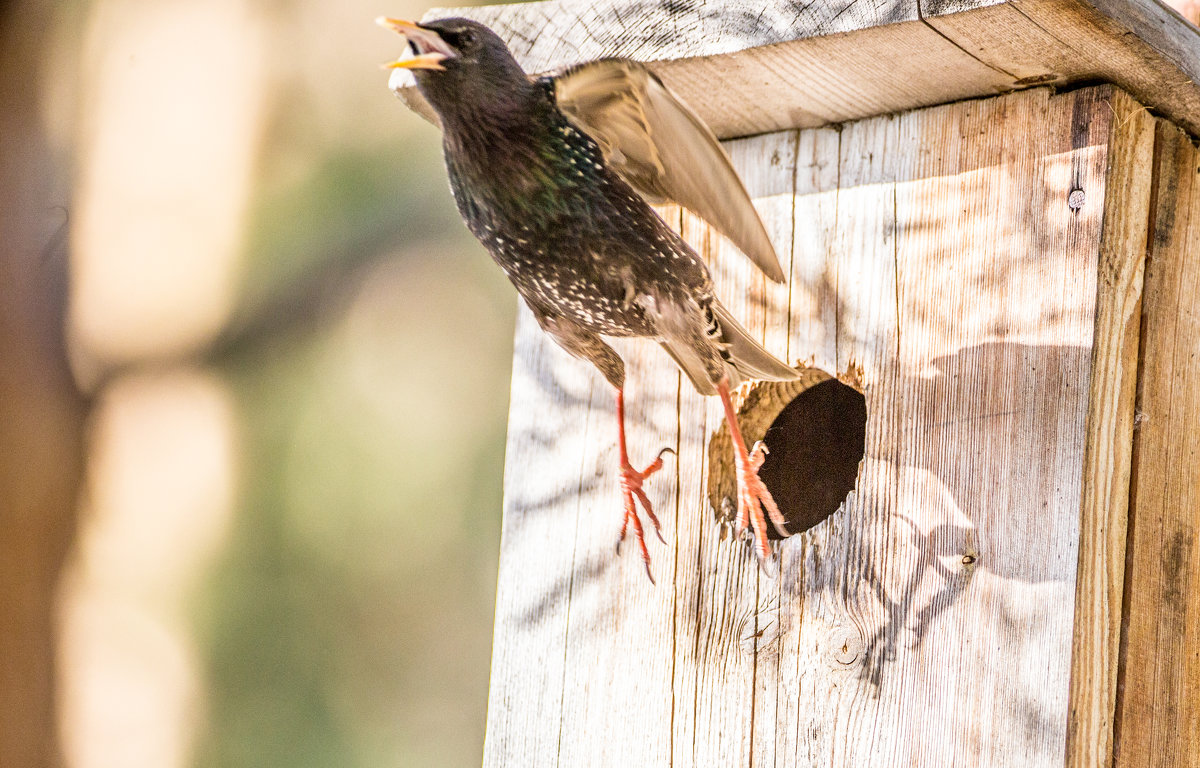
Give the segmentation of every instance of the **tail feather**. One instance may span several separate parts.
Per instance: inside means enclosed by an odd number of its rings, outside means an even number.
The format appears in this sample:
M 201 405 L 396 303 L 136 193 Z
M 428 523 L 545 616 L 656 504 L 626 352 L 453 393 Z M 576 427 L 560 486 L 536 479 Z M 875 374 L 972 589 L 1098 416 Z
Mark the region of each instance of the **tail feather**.
M 714 299 L 705 310 L 707 325 L 701 335 L 695 325 L 697 305 L 693 304 L 690 311 L 683 311 L 675 304 L 647 300 L 643 306 L 654 319 L 661 345 L 692 382 L 701 395 L 717 395 L 717 385 L 722 375 L 729 377 L 731 387 L 746 379 L 784 381 L 799 378 L 800 374 L 775 357 L 758 343 L 724 306 Z M 720 351 L 719 359 L 714 353 Z
M 679 367 L 688 377 L 697 391 L 702 395 L 717 395 L 717 389 L 714 382 L 712 382 L 702 359 L 689 345 L 679 343 L 661 338 L 660 343 Z
M 720 330 L 720 342 L 726 346 L 727 360 L 737 372 L 746 378 L 770 381 L 785 381 L 799 378 L 800 373 L 778 359 L 752 338 L 748 332 L 719 301 L 713 300 L 711 307 Z

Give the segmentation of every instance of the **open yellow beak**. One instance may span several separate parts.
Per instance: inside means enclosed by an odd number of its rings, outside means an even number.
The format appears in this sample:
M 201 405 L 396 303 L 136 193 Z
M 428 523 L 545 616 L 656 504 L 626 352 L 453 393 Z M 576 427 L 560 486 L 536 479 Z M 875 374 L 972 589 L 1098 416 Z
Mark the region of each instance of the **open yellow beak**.
M 410 21 L 381 16 L 375 20 L 378 25 L 392 30 L 404 36 L 412 49 L 421 53 L 405 55 L 382 66 L 391 69 L 410 69 L 444 70 L 441 61 L 457 56 L 457 52 L 450 46 L 435 32 Z

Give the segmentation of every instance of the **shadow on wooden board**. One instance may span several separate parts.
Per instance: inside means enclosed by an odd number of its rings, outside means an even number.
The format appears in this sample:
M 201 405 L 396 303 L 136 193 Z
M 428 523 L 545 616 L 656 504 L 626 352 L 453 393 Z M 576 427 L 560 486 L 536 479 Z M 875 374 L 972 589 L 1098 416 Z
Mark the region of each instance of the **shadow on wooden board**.
M 617 345 L 627 364 L 631 459 L 636 463 L 669 445 L 679 457 L 649 488 L 668 542 L 650 548 L 658 586 L 650 587 L 637 557 L 613 555 L 619 516 L 612 392 L 592 371 L 556 350 L 524 316 L 517 331 L 486 765 L 532 753 L 565 764 L 624 759 L 643 764 L 918 765 L 1087 766 L 1111 752 L 1142 272 L 1150 195 L 1153 118 L 1111 86 L 1062 93 L 1033 91 L 821 128 L 768 134 L 726 143 L 785 262 L 788 284 L 770 285 L 737 253 L 686 215 L 663 213 L 708 260 L 722 301 L 778 357 L 857 384 L 866 398 L 865 449 L 852 489 L 838 510 L 808 530 L 776 544 L 778 576 L 763 575 L 746 547 L 721 536 L 708 491 L 721 462 L 709 452 L 723 419 L 717 402 L 697 395 L 653 345 Z M 631 721 L 615 700 L 637 700 L 639 716 Z M 583 731 L 610 734 L 603 743 L 567 737 Z

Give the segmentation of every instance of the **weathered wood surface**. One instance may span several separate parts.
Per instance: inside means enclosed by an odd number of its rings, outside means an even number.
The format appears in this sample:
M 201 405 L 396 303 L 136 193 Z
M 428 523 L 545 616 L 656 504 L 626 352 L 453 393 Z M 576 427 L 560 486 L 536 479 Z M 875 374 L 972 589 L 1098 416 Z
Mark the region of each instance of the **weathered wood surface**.
M 433 10 L 425 18 L 453 15 L 471 16 L 495 28 L 529 72 L 541 72 L 584 60 L 606 56 L 624 56 L 646 61 L 724 137 L 746 136 L 785 129 L 817 126 L 1050 83 L 1112 82 L 1197 135 L 1200 128 L 1200 31 L 1158 0 L 911 0 L 734 1 L 716 4 L 654 0 L 553 0 L 513 5 Z M 411 90 L 404 98 L 420 108 L 420 96 Z
M 1141 301 L 1151 198 L 1151 174 L 1154 144 L 1154 121 L 1143 107 L 1120 92 L 1108 103 L 1113 111 L 1104 210 L 1104 230 L 1099 253 L 1099 286 L 1092 357 L 1091 391 L 1083 469 L 1083 491 L 1073 647 L 1068 767 L 1111 766 L 1124 570 L 1141 313 Z
M 1200 311 L 1196 305 L 1200 290 L 1200 155 L 1180 129 L 1160 121 L 1156 143 L 1154 207 L 1142 313 L 1141 371 L 1137 401 L 1133 490 L 1130 510 L 1125 597 L 1125 635 L 1121 651 L 1121 683 L 1118 696 L 1115 765 L 1119 768 L 1174 768 L 1200 762 Z
M 613 393 L 596 372 L 561 352 L 523 315 L 518 326 L 485 765 L 1061 766 L 1080 750 L 1068 740 L 1069 704 L 1094 696 L 1110 706 L 1076 708 L 1074 733 L 1088 739 L 1110 724 L 1112 691 L 1108 679 L 1070 678 L 1079 550 L 1085 474 L 1129 462 L 1130 439 L 1117 420 L 1132 389 L 1126 310 L 1141 284 L 1129 278 L 1145 248 L 1127 237 L 1101 246 L 1102 223 L 1113 204 L 1107 174 L 1136 160 L 1128 139 L 1131 99 L 1105 86 L 1052 96 L 1044 89 L 817 129 L 772 134 L 728 143 L 733 157 L 766 218 L 790 278 L 786 286 L 769 285 L 729 246 L 688 215 L 669 214 L 709 260 L 723 300 L 777 354 L 834 369 L 862 365 L 868 406 L 867 449 L 856 490 L 838 514 L 780 546 L 780 577 L 763 576 L 745 546 L 721 540 L 704 495 L 708 440 L 721 423 L 719 402 L 698 396 L 653 344 L 620 344 L 629 366 L 630 450 L 636 464 L 669 444 L 679 455 L 649 486 L 669 544 L 651 544 L 658 586 L 650 586 L 635 553 L 612 554 L 620 521 Z M 1088 656 L 1106 673 L 1116 652 L 1110 632 L 1098 631 L 1087 643 Z M 1127 473 L 1106 479 L 1103 499 L 1118 495 Z M 1092 386 L 1094 365 L 1117 378 L 1112 386 Z M 1101 584 L 1110 575 L 1085 557 L 1082 568 Z M 1100 500 L 1087 511 L 1107 514 Z

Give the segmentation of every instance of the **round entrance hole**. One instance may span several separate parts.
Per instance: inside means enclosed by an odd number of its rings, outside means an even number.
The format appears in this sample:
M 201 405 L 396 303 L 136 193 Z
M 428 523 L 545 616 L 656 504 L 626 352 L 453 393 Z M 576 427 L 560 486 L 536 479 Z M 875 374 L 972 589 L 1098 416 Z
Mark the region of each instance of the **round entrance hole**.
M 818 369 L 805 369 L 799 381 L 757 383 L 746 392 L 739 409 L 739 423 L 748 447 L 762 439 L 769 451 L 759 473 L 787 522 L 789 536 L 809 530 L 834 513 L 853 489 L 860 463 L 865 456 L 866 403 L 855 376 L 846 376 L 847 384 Z M 722 523 L 729 524 L 736 515 L 736 483 L 728 428 L 725 424 L 710 441 L 709 500 Z M 770 539 L 784 537 L 768 522 Z

